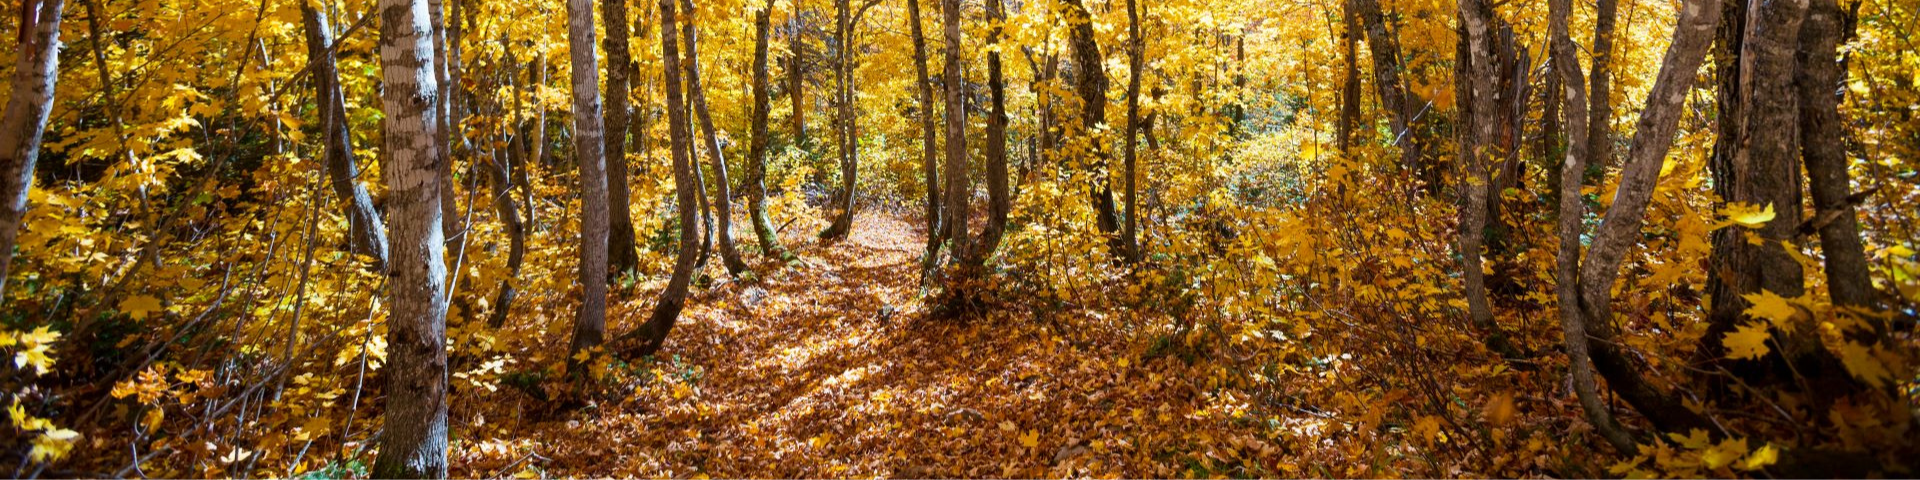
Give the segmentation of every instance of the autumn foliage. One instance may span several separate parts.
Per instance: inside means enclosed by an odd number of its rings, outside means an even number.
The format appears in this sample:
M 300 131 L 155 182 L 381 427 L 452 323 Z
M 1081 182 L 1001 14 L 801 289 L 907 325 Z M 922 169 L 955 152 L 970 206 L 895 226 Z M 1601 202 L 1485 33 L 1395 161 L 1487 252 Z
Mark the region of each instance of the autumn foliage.
M 1443 0 L 1261 1 L 1257 0 L 3 0 L 5 114 L 0 127 L 0 395 L 0 477 L 1401 477 L 1908 477 L 1920 475 L 1920 80 L 1919 3 L 1899 0 Z

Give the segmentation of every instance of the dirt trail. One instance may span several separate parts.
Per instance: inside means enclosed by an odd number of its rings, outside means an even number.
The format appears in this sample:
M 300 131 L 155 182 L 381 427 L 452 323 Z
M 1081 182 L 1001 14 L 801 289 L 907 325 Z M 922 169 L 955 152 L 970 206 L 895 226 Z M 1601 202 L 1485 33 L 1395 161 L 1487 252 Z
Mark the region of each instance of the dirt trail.
M 927 321 L 919 300 L 917 262 L 924 237 L 904 219 L 875 214 L 858 217 L 850 239 L 834 244 L 786 239 L 805 265 L 755 264 L 766 278 L 754 284 L 724 284 L 697 295 L 667 343 L 661 359 L 629 399 L 570 413 L 560 419 L 509 423 L 469 444 L 468 476 L 492 475 L 520 457 L 546 475 L 591 476 L 837 477 L 1048 476 L 1103 473 L 1159 476 L 1176 475 L 1186 453 L 1212 450 L 1179 433 L 1219 427 L 1221 419 L 1192 414 L 1207 402 L 1189 379 L 1199 375 L 1178 362 L 1160 361 L 1146 367 L 1126 360 L 1128 348 L 1117 338 L 1093 338 L 1094 346 L 1077 350 L 1038 323 L 1004 312 L 963 322 Z M 484 446 L 486 438 L 522 438 L 510 447 Z

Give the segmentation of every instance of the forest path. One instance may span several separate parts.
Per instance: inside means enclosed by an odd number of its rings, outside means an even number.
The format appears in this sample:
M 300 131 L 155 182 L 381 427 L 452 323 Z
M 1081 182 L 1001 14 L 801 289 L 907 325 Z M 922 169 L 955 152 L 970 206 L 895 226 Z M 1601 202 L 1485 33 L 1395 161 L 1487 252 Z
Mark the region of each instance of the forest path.
M 1139 344 L 1122 335 L 1116 314 L 1075 319 L 1077 348 L 1022 312 L 997 311 L 982 319 L 928 321 L 919 295 L 917 262 L 925 237 L 906 219 L 876 212 L 858 217 L 849 239 L 828 245 L 811 239 L 785 239 L 804 264 L 785 266 L 766 260 L 754 267 L 766 275 L 758 282 L 726 283 L 706 290 L 694 298 L 650 372 L 640 372 L 631 397 L 569 414 L 567 418 L 505 425 L 499 438 L 520 438 L 520 445 L 545 459 L 536 463 L 546 475 L 676 477 L 928 477 L 1128 475 L 1175 476 L 1195 464 L 1215 465 L 1244 453 L 1276 458 L 1279 450 L 1241 422 L 1208 411 L 1219 405 L 1194 385 L 1208 374 L 1176 360 L 1139 361 Z M 498 472 L 504 463 L 473 457 L 466 460 L 475 476 Z

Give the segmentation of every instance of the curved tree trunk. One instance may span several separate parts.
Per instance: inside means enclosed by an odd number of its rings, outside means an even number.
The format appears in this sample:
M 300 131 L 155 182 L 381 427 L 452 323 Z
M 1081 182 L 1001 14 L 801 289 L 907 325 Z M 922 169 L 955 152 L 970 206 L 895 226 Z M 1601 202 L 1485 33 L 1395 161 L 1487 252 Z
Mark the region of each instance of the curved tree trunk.
M 1484 0 L 1460 0 L 1458 7 L 1468 56 L 1457 60 L 1455 64 L 1465 66 L 1459 105 L 1467 112 L 1460 121 L 1467 126 L 1458 150 L 1464 174 L 1461 184 L 1461 202 L 1459 208 L 1458 244 L 1469 317 L 1472 324 L 1487 335 L 1485 344 L 1496 353 L 1509 358 L 1518 355 L 1493 317 L 1487 295 L 1482 255 L 1489 210 L 1489 184 L 1493 181 L 1488 172 L 1488 163 L 1499 156 L 1494 140 L 1497 121 L 1496 117 L 1499 64 L 1494 51 L 1495 22 L 1491 6 Z
M 1000 49 L 1004 46 L 1003 24 L 1006 18 L 1002 0 L 987 0 L 987 16 L 990 23 L 989 40 L 991 47 L 987 49 L 988 83 L 991 100 L 991 106 L 986 127 L 986 143 L 983 148 L 988 199 L 987 217 L 983 230 L 972 249 L 972 263 L 977 267 L 983 266 L 986 259 L 997 250 L 1006 229 L 1012 201 L 1008 176 L 1007 143 L 1007 121 L 1004 82 Z
M 916 89 L 920 110 L 918 119 L 921 132 L 921 164 L 926 190 L 925 216 L 927 240 L 922 260 L 922 279 L 931 279 L 933 270 L 938 268 L 939 250 L 946 233 L 942 221 L 943 209 L 941 203 L 943 185 L 939 180 L 937 131 L 934 123 L 935 107 L 932 90 L 932 83 L 927 65 L 928 55 L 922 24 L 922 14 L 918 0 L 907 0 L 910 32 L 913 41 L 915 69 L 917 74 Z
M 1836 0 L 1812 0 L 1800 34 L 1795 85 L 1798 92 L 1801 149 L 1809 179 L 1809 188 L 1816 213 L 1812 220 L 1823 251 L 1827 283 L 1833 304 L 1875 310 L 1879 309 L 1876 291 L 1869 276 L 1869 263 L 1864 251 L 1851 195 L 1849 164 L 1842 141 L 1844 134 L 1838 108 L 1844 75 L 1836 48 L 1842 42 L 1842 12 Z M 1884 319 L 1868 319 L 1880 334 L 1886 334 Z
M 636 236 L 633 224 L 628 166 L 626 158 L 626 142 L 631 118 L 628 94 L 631 90 L 629 41 L 629 25 L 626 21 L 627 13 L 627 0 L 601 0 L 603 23 L 606 34 L 604 44 L 607 62 L 606 103 L 604 115 L 605 141 L 604 154 L 607 170 L 607 184 L 610 221 L 608 260 L 610 276 L 615 277 L 638 267 Z
M 426 0 L 382 0 L 379 4 L 383 80 L 384 140 L 384 178 L 389 184 L 390 290 L 385 400 L 385 418 L 381 446 L 371 474 L 380 478 L 444 478 L 447 474 L 447 361 L 445 334 L 447 266 L 444 262 L 445 237 L 442 223 L 440 161 L 435 142 L 439 90 L 434 68 L 432 33 Z
M 609 224 L 607 182 L 605 170 L 603 128 L 601 121 L 601 105 L 594 37 L 594 6 L 592 0 L 568 0 L 568 33 L 571 69 L 575 156 L 579 171 L 581 202 L 580 252 L 578 276 L 583 297 L 574 324 L 572 341 L 569 348 L 569 375 L 578 375 L 581 364 L 574 355 L 603 343 L 605 335 Z
M 753 62 L 751 92 L 752 97 L 751 136 L 749 148 L 748 171 L 744 180 L 744 187 L 747 191 L 750 220 L 759 244 L 766 255 L 784 260 L 790 260 L 794 257 L 780 244 L 766 209 L 767 192 L 765 186 L 766 168 L 769 152 L 769 119 L 770 99 L 769 45 L 771 14 L 774 7 L 773 0 L 767 0 L 766 6 L 755 15 L 755 54 Z
M 1550 5 L 1550 45 L 1553 67 L 1565 87 L 1564 100 L 1571 139 L 1560 171 L 1559 212 L 1557 223 L 1558 245 L 1556 268 L 1556 286 L 1563 337 L 1569 359 L 1569 374 L 1572 386 L 1588 421 L 1609 444 L 1622 453 L 1637 452 L 1636 442 L 1612 416 L 1605 399 L 1600 396 L 1591 358 L 1588 328 L 1580 306 L 1581 288 L 1579 275 L 1585 207 L 1581 192 L 1581 184 L 1587 162 L 1586 95 L 1575 46 L 1570 38 L 1568 18 L 1572 9 L 1571 0 L 1551 0 Z
M 0 304 L 5 303 L 4 288 L 9 277 L 19 230 L 27 208 L 28 194 L 55 91 L 58 70 L 59 30 L 64 0 L 25 0 L 22 6 L 21 18 L 29 23 L 20 26 L 22 41 L 19 46 L 4 117 L 0 117 L 0 181 Z M 38 3 L 38 15 L 34 15 L 33 6 Z
M 836 134 L 839 151 L 842 186 L 833 202 L 838 210 L 828 228 L 819 235 L 824 240 L 832 241 L 844 239 L 850 232 L 857 192 L 858 162 L 857 120 L 853 102 L 852 56 L 855 52 L 849 0 L 836 0 L 836 36 L 840 43 L 837 61 L 838 91 L 837 107 L 838 127 Z
M 621 338 L 618 344 L 627 344 L 629 340 L 636 342 L 622 347 L 622 356 L 633 357 L 651 355 L 657 351 L 668 336 L 684 306 L 698 256 L 695 224 L 698 220 L 695 209 L 698 195 L 695 179 L 695 162 L 692 156 L 692 134 L 681 87 L 680 60 L 674 36 L 677 24 L 674 0 L 660 0 L 663 85 L 665 90 L 674 173 L 679 229 L 678 241 L 679 249 L 671 276 L 647 322 L 637 329 Z
M 1400 166 L 1405 172 L 1421 174 L 1426 181 L 1429 195 L 1437 195 L 1439 183 L 1431 172 L 1437 170 L 1423 160 L 1426 140 L 1424 131 L 1418 127 L 1423 105 L 1408 92 L 1401 77 L 1404 67 L 1401 62 L 1398 45 L 1393 35 L 1386 27 L 1384 15 L 1377 0 L 1352 0 L 1351 6 L 1356 9 L 1365 30 L 1374 68 L 1374 78 L 1382 109 L 1388 112 L 1392 143 L 1400 148 L 1401 157 Z
M 355 161 L 335 59 L 332 33 L 329 20 L 310 3 L 302 2 L 301 8 L 306 34 L 317 108 L 317 124 L 323 133 L 324 163 L 329 175 L 330 185 L 342 202 L 349 225 L 348 239 L 349 251 L 375 258 L 376 269 L 383 269 L 387 260 L 387 246 L 386 233 L 366 187 L 358 181 L 360 172 Z
M 681 26 L 686 53 L 687 84 L 693 107 L 699 121 L 701 138 L 712 166 L 714 178 L 711 201 L 716 217 L 714 228 L 723 262 L 731 275 L 738 277 L 749 275 L 750 271 L 739 255 L 731 231 L 731 193 L 728 169 L 707 102 L 700 74 L 696 22 L 690 19 Z M 680 0 L 682 8 L 691 14 L 694 10 L 691 0 Z

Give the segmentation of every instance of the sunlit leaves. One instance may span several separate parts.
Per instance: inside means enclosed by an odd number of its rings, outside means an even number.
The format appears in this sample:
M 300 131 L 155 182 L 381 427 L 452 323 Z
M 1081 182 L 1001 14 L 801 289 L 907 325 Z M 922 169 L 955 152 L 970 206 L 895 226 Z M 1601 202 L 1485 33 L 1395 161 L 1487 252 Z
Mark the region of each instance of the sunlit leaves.
M 1728 352 L 1726 356 L 1731 359 L 1757 359 L 1767 354 L 1771 350 L 1765 343 L 1770 337 L 1767 325 L 1763 324 L 1747 324 L 1737 327 L 1736 331 L 1727 333 L 1722 341 Z

